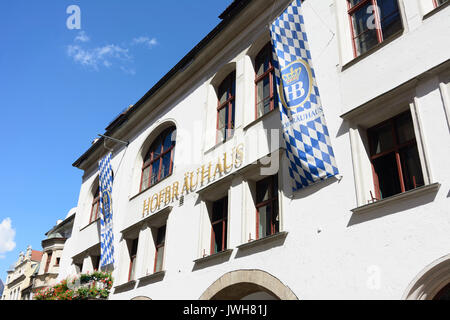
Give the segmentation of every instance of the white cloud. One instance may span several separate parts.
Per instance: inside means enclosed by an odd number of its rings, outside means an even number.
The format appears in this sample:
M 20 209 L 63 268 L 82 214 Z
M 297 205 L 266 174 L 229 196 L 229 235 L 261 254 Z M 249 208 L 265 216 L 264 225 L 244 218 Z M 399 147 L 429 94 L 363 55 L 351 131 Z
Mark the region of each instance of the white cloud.
M 150 48 L 158 44 L 156 38 L 151 38 L 144 36 L 140 36 L 142 37 L 135 38 L 132 40 L 132 44 L 136 45 L 137 44 L 143 44 Z
M 78 35 L 75 37 L 74 41 L 77 42 L 89 42 L 90 40 L 90 39 L 84 31 L 80 31 Z
M 83 46 L 76 44 L 72 44 L 67 47 L 67 52 L 68 56 L 72 58 L 75 62 L 80 64 L 84 66 L 90 67 L 97 70 L 102 66 L 110 68 L 115 62 L 119 61 L 121 62 L 132 61 L 132 57 L 129 53 L 129 50 L 113 44 L 107 45 L 101 47 L 89 48 L 84 48 Z
M 16 244 L 14 241 L 15 235 L 15 231 L 12 227 L 10 218 L 5 218 L 0 224 L 0 258 L 4 258 L 3 254 L 7 252 L 11 251 L 15 248 Z
M 128 75 L 135 75 L 136 71 L 133 65 L 134 61 L 129 49 L 121 45 L 110 44 L 96 47 L 91 45 L 89 47 L 90 38 L 84 31 L 80 31 L 74 39 L 72 43 L 67 46 L 67 54 L 74 62 L 90 69 L 98 71 L 102 68 L 110 68 L 114 66 L 118 68 Z M 144 36 L 134 38 L 131 42 L 127 42 L 130 46 L 141 45 L 151 48 L 159 43 L 155 38 L 151 38 Z

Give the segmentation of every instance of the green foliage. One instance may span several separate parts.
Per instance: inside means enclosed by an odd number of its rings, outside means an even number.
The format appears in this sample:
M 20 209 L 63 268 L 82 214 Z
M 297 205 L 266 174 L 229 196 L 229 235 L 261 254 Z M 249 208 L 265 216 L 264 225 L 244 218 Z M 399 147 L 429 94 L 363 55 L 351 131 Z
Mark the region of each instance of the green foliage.
M 69 284 L 67 279 L 62 281 L 55 286 L 43 289 L 37 292 L 34 297 L 35 300 L 76 300 L 99 299 L 104 299 L 108 298 L 113 283 L 113 279 L 111 273 L 96 271 L 93 274 L 82 274 L 77 278 L 71 279 Z M 80 285 L 77 287 L 77 282 Z

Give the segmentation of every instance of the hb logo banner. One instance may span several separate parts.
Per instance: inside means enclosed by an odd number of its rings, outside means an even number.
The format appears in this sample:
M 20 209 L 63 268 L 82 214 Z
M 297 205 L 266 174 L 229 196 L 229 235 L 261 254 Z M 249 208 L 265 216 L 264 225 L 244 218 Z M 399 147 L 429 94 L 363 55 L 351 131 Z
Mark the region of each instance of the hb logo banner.
M 304 21 L 301 12 L 301 0 L 294 0 L 288 7 L 271 25 L 271 35 L 275 73 L 278 88 L 280 113 L 286 150 L 290 165 L 289 170 L 290 175 L 294 182 L 293 187 L 294 192 L 317 182 L 339 174 L 323 112 L 310 54 L 307 37 L 304 26 Z
M 99 184 L 100 206 L 101 237 L 101 249 L 100 268 L 104 270 L 109 269 L 114 267 L 114 247 L 113 243 L 114 239 L 113 234 L 113 225 L 112 196 L 111 198 L 113 179 L 113 174 L 111 164 L 111 153 L 108 153 L 104 158 L 99 161 Z

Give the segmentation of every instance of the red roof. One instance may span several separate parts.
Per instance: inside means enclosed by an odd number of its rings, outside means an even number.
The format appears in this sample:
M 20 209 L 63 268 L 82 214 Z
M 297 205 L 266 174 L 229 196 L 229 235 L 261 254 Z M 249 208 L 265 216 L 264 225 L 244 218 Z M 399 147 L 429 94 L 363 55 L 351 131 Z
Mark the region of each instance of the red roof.
M 43 252 L 35 250 L 32 250 L 31 256 L 31 260 L 36 262 L 40 262 L 42 258 Z

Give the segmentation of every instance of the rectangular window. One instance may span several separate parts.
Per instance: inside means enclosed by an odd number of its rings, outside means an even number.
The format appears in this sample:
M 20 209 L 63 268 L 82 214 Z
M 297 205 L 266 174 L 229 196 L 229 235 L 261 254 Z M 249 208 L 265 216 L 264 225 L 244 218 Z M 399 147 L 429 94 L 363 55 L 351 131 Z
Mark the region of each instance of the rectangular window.
M 158 228 L 157 233 L 155 244 L 156 253 L 155 254 L 154 272 L 157 272 L 162 271 L 163 265 L 164 252 L 165 242 L 166 226 L 161 226 L 163 227 Z
M 397 0 L 348 0 L 348 11 L 352 32 L 354 55 L 356 57 L 362 54 L 395 34 L 403 28 L 401 18 L 400 12 Z
M 130 259 L 129 272 L 128 277 L 128 281 L 135 280 L 136 262 L 137 252 L 138 242 L 138 238 L 137 238 L 130 241 L 129 253 Z
M 228 196 L 221 199 L 213 202 L 212 206 L 211 221 L 212 228 L 211 233 L 211 254 L 223 251 L 227 249 L 227 227 L 228 205 Z
M 424 185 L 424 181 L 415 137 L 413 124 L 410 111 L 408 111 L 368 129 L 368 134 L 370 149 L 370 156 L 374 180 L 376 199 L 380 200 L 393 195 L 413 189 L 418 187 Z
M 256 233 L 258 239 L 275 234 L 279 232 L 278 196 L 278 175 L 275 175 L 256 182 L 256 201 L 255 205 L 256 209 Z
M 274 109 L 276 101 L 276 82 L 274 76 L 274 71 L 272 55 L 272 47 L 270 41 L 257 55 L 255 59 L 255 69 L 256 73 L 255 77 L 256 95 L 256 118 L 258 118 Z
M 226 141 L 228 139 L 233 135 L 234 131 L 235 107 L 235 80 L 236 74 L 234 71 L 228 75 L 218 88 L 218 96 L 217 119 L 217 131 L 216 142 Z

